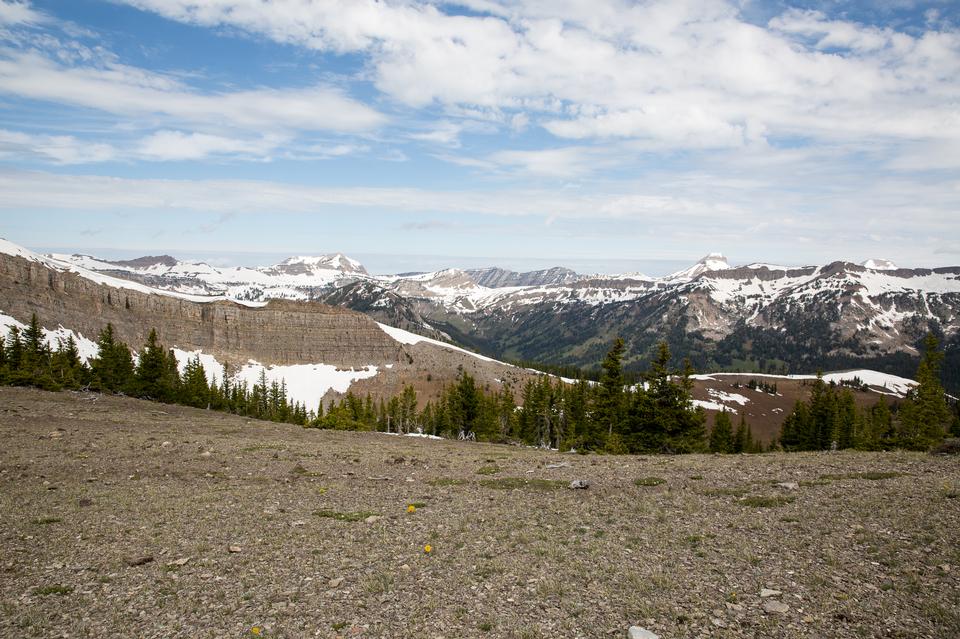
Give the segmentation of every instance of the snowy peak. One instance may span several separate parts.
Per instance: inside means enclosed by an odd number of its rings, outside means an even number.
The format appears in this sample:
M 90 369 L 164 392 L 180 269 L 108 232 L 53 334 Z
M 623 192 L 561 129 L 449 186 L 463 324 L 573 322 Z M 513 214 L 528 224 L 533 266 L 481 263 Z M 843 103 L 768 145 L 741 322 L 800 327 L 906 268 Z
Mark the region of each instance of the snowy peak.
M 861 263 L 864 268 L 872 270 L 897 270 L 899 267 L 892 261 L 885 259 L 869 259 Z
M 668 276 L 662 279 L 669 281 L 686 280 L 694 279 L 705 273 L 715 271 L 726 270 L 731 268 L 726 257 L 719 253 L 710 253 L 702 258 L 694 265 L 686 269 L 679 271 Z
M 571 269 L 560 267 L 555 267 L 536 271 L 518 272 L 497 267 L 480 269 L 469 269 L 465 272 L 480 286 L 491 288 L 497 288 L 523 286 L 565 285 L 574 283 L 584 278 Z
M 293 256 L 270 268 L 270 271 L 294 275 L 312 273 L 319 269 L 328 270 L 334 270 L 346 273 L 367 275 L 367 271 L 360 262 L 339 253 L 317 256 Z

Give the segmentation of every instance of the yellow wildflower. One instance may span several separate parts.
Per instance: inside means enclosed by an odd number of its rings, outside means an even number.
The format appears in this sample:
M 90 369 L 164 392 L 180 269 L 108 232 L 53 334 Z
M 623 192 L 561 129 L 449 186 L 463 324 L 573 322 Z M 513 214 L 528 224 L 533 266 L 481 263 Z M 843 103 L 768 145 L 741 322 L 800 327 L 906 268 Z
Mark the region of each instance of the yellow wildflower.
M 416 511 L 416 506 L 412 504 L 410 504 L 409 506 L 408 504 L 407 511 L 409 513 L 415 513 Z
M 432 551 L 432 546 L 428 544 L 424 546 L 424 551 L 426 554 L 430 554 Z
M 256 636 L 261 636 L 262 632 L 262 630 L 259 626 L 255 626 L 251 628 L 251 633 Z

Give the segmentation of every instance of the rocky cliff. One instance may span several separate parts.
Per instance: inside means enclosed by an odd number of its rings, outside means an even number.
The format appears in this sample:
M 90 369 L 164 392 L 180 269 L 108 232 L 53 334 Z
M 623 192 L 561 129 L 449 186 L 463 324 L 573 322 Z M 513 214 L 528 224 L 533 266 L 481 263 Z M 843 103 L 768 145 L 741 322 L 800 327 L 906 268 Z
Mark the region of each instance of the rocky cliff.
M 274 300 L 258 308 L 227 301 L 201 302 L 129 288 L 116 288 L 22 257 L 0 254 L 0 311 L 26 322 L 35 312 L 49 328 L 62 325 L 93 339 L 107 323 L 112 323 L 119 338 L 136 348 L 144 342 L 151 328 L 156 328 L 162 343 L 188 350 L 202 349 L 216 354 L 227 362 L 244 362 L 252 358 L 262 363 L 283 365 L 321 362 L 339 366 L 360 366 L 398 362 L 406 359 L 403 346 L 384 333 L 372 319 L 361 313 L 317 303 Z

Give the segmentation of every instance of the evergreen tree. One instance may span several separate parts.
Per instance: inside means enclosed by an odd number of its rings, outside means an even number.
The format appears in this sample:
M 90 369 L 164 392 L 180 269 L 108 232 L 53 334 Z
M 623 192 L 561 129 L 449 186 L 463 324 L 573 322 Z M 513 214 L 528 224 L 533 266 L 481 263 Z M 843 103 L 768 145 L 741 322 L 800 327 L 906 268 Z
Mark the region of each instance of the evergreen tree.
M 88 382 L 89 370 L 81 360 L 77 345 L 72 335 L 68 335 L 66 340 L 58 340 L 58 349 L 53 355 L 51 361 L 51 371 L 56 382 L 64 388 L 74 389 L 79 388 Z
M 129 348 L 122 341 L 116 340 L 112 324 L 108 323 L 107 327 L 103 329 L 98 337 L 98 356 L 92 361 L 91 368 L 94 376 L 95 384 L 100 390 L 121 393 L 130 391 L 134 384 L 134 369 L 132 357 Z
M 180 403 L 197 408 L 208 408 L 210 391 L 205 370 L 198 355 L 187 361 L 183 374 L 180 391 Z
M 594 414 L 594 418 L 601 429 L 606 431 L 607 436 L 620 432 L 624 411 L 624 380 L 622 366 L 622 360 L 624 352 L 624 341 L 618 336 L 601 364 L 602 372 L 598 389 Z
M 951 421 L 951 417 L 944 390 L 940 382 L 940 366 L 944 356 L 940 350 L 937 338 L 931 333 L 926 336 L 924 343 L 924 352 L 916 374 L 918 385 L 910 392 L 901 410 L 900 445 L 908 448 L 925 449 L 942 440 Z
M 854 447 L 855 443 L 855 435 L 857 416 L 857 410 L 854 397 L 850 390 L 844 389 L 837 398 L 836 419 L 837 436 L 836 437 L 837 445 L 839 449 L 846 449 Z
M 162 402 L 172 402 L 176 400 L 176 394 L 179 381 L 179 375 L 176 369 L 171 370 L 169 356 L 175 358 L 172 351 L 168 354 L 160 343 L 155 329 L 151 329 L 147 340 L 141 353 L 135 371 L 137 396 L 153 399 Z
M 713 427 L 710 434 L 709 443 L 709 451 L 715 453 L 729 453 L 734 452 L 735 448 L 731 420 L 729 414 L 726 410 L 722 410 L 715 414 Z
M 733 438 L 733 448 L 732 452 L 737 453 L 743 453 L 750 452 L 751 446 L 752 444 L 748 426 L 745 418 L 745 414 L 741 412 L 740 420 Z

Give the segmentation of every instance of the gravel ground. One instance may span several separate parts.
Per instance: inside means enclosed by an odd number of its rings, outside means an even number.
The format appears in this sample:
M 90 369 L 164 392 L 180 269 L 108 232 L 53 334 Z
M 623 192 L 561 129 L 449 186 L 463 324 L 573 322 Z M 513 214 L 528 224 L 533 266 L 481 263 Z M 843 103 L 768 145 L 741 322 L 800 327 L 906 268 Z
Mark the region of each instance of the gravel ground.
M 6 516 L 0 531 L 0 630 L 14 637 L 492 637 L 523 638 L 626 637 L 629 626 L 643 626 L 663 637 L 959 637 L 960 626 L 960 459 L 909 453 L 845 453 L 662 457 L 580 456 L 512 447 L 312 430 L 121 398 L 0 388 L 0 503 Z M 591 482 L 586 491 L 566 488 L 574 478 Z

